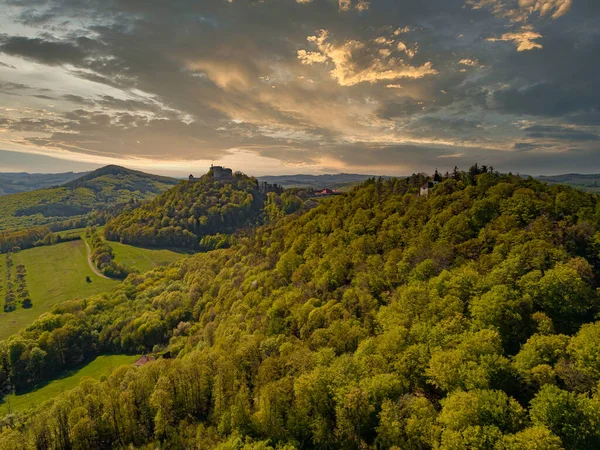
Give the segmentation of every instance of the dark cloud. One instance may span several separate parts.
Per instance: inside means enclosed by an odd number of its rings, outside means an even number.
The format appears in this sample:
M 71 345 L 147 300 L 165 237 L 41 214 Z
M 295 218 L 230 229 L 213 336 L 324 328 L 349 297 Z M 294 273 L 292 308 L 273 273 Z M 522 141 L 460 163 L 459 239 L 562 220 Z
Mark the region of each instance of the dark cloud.
M 0 92 L 38 100 L 54 100 L 56 116 L 11 119 L 9 130 L 27 132 L 27 143 L 94 155 L 146 157 L 160 159 L 216 159 L 239 148 L 289 164 L 348 167 L 394 166 L 399 171 L 458 162 L 467 164 L 476 160 L 499 167 L 503 161 L 512 171 L 519 164 L 529 167 L 537 160 L 548 170 L 553 161 L 564 163 L 563 155 L 550 151 L 560 144 L 575 161 L 596 152 L 600 122 L 600 95 L 596 85 L 600 67 L 600 11 L 594 2 L 573 2 L 571 9 L 549 14 L 518 9 L 519 2 L 504 2 L 510 10 L 473 7 L 480 2 L 463 0 L 377 0 L 344 2 L 319 0 L 303 3 L 293 0 L 242 0 L 87 2 L 72 0 L 0 0 L 14 11 L 12 18 L 28 30 L 19 36 L 1 35 L 0 50 L 4 54 L 53 67 L 53 77 L 2 80 Z M 518 35 L 528 31 L 540 36 L 534 39 L 542 48 L 518 52 Z M 40 91 L 41 79 L 57 80 L 52 92 Z M 71 88 L 62 78 L 76 80 Z M 518 18 L 525 15 L 527 29 Z
M 597 133 L 585 131 L 559 126 L 537 125 L 536 125 L 525 128 L 524 130 L 529 138 L 548 138 L 572 141 L 595 141 L 600 140 L 600 135 Z
M 536 116 L 549 116 L 558 117 L 585 111 L 590 111 L 600 108 L 600 94 L 593 91 L 587 91 L 578 86 L 573 86 L 566 84 L 552 84 L 543 82 L 525 87 L 516 86 L 495 91 L 494 96 L 495 107 L 500 111 L 517 114 L 526 114 Z
M 72 64 L 76 65 L 82 62 L 86 56 L 85 52 L 79 47 L 70 43 L 62 42 L 54 42 L 48 41 L 38 38 L 30 38 L 19 36 L 11 36 L 0 39 L 0 52 L 14 56 L 19 56 L 28 59 L 34 60 L 43 64 L 51 65 Z
M 529 142 L 518 142 L 513 145 L 513 149 L 520 152 L 530 151 L 544 146 L 542 145 Z

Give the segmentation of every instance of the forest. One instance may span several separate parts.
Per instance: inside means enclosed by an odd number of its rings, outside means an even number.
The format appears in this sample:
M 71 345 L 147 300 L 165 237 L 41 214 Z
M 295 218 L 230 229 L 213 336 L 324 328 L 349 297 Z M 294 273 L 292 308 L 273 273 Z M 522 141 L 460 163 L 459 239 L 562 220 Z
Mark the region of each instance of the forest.
M 165 192 L 150 202 L 142 205 L 132 211 L 127 211 L 107 223 L 104 232 L 107 239 L 128 244 L 151 247 L 186 248 L 209 250 L 216 248 L 215 243 L 223 243 L 222 237 L 211 238 L 211 236 L 229 234 L 276 219 L 283 215 L 295 212 L 302 207 L 304 201 L 293 191 L 283 191 L 278 185 L 260 184 L 256 179 L 237 172 L 231 179 L 221 180 L 217 179 L 210 173 L 192 181 L 182 181 L 175 187 Z
M 403 179 L 369 180 L 345 194 L 324 201 L 308 211 L 277 215 L 253 232 L 239 236 L 230 248 L 209 251 L 143 274 L 130 274 L 116 291 L 60 304 L 19 334 L 0 342 L 0 386 L 3 392 L 22 392 L 104 353 L 152 353 L 160 358 L 141 367 L 124 366 L 102 381 L 85 380 L 76 388 L 27 412 L 5 416 L 1 424 L 0 449 L 286 449 L 419 449 L 560 450 L 600 448 L 600 331 L 598 294 L 600 261 L 600 199 L 594 195 L 476 166 L 467 171 L 450 174 L 426 196 L 417 195 L 422 175 Z M 161 226 L 157 217 L 152 217 L 150 230 Z M 164 204 L 165 210 L 176 207 L 174 198 Z M 180 185 L 183 194 L 193 188 Z M 252 205 L 250 190 L 245 205 Z

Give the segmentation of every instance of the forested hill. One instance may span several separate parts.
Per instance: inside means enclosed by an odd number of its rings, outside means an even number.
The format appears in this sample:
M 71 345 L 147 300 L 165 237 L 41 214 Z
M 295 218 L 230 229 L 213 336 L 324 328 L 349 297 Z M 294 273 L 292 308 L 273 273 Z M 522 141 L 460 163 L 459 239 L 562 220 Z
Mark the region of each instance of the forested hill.
M 600 193 L 600 174 L 580 174 L 573 173 L 569 174 L 548 176 L 542 176 L 536 177 L 541 181 L 551 184 L 565 184 L 588 192 L 592 192 L 597 194 Z
M 83 217 L 93 211 L 103 210 L 126 202 L 149 200 L 177 183 L 178 180 L 144 173 L 117 166 L 106 166 L 67 183 L 62 186 L 3 196 L 0 196 L 0 230 L 17 229 L 49 224 L 59 221 Z
M 599 311 L 600 198 L 562 186 L 548 186 L 534 180 L 473 170 L 442 182 L 426 197 L 417 196 L 418 183 L 401 180 L 370 181 L 344 195 L 329 200 L 299 217 L 291 216 L 260 229 L 231 248 L 197 255 L 173 266 L 130 277 L 112 294 L 63 304 L 22 333 L 0 344 L 1 380 L 22 390 L 99 353 L 169 351 L 170 359 L 161 359 L 139 368 L 124 366 L 103 382 L 85 381 L 80 387 L 22 415 L 5 418 L 0 448 L 77 448 L 364 449 L 600 449 L 600 323 L 594 322 Z
M 261 224 L 270 219 L 275 219 L 281 215 L 297 211 L 302 205 L 302 200 L 292 192 L 283 193 L 281 188 L 273 185 L 262 185 L 262 190 L 256 179 L 238 172 L 230 178 L 218 179 L 210 172 L 200 178 L 192 181 L 183 181 L 154 200 L 131 211 L 127 211 L 108 223 L 105 228 L 105 235 L 108 239 L 136 245 L 167 247 L 212 248 L 223 244 L 224 235 L 246 227 Z
M 114 165 L 108 165 L 80 177 L 65 184 L 63 186 L 73 189 L 81 187 L 86 187 L 98 192 L 107 189 L 111 190 L 141 191 L 139 192 L 158 194 L 165 190 L 165 186 L 174 186 L 179 180 L 173 178 L 161 176 L 133 170 Z

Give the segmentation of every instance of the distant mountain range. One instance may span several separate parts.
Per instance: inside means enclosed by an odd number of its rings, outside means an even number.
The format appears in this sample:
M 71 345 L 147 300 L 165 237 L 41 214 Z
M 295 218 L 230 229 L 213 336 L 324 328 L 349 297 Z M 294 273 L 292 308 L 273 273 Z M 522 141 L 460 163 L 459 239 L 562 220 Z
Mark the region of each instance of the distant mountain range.
M 549 184 L 561 184 L 568 185 L 574 188 L 593 193 L 600 193 L 600 174 L 578 174 L 572 173 L 568 174 L 549 176 L 542 176 L 534 177 Z
M 34 174 L 24 173 L 0 173 L 0 196 L 3 195 L 18 193 L 59 186 L 88 174 L 89 172 L 78 173 L 70 172 L 65 173 L 51 174 L 44 174 L 38 173 Z
M 341 174 L 333 174 L 313 175 L 305 174 L 257 177 L 259 181 L 266 182 L 270 184 L 277 184 L 287 188 L 308 188 L 319 189 L 326 188 L 344 190 L 362 182 L 367 179 L 380 176 L 375 175 L 353 174 L 339 173 Z

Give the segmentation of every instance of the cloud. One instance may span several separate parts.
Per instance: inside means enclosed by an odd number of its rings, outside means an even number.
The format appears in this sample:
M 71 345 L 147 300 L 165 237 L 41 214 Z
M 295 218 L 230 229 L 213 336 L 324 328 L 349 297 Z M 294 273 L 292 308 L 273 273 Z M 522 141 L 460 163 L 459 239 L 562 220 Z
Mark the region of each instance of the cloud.
M 507 86 L 494 91 L 489 95 L 490 107 L 508 114 L 523 114 L 541 117 L 573 117 L 584 115 L 590 118 L 594 117 L 594 111 L 600 110 L 600 95 L 592 87 L 591 83 L 588 89 L 585 85 L 577 83 L 571 84 L 565 83 L 538 82 L 521 86 Z
M 504 33 L 501 38 L 492 38 L 494 37 L 487 38 L 487 41 L 493 42 L 502 41 L 514 42 L 516 44 L 518 52 L 544 48 L 543 46 L 535 41 L 543 37 L 541 34 L 523 26 L 520 31 Z
M 3 67 L 11 69 L 15 69 L 17 68 L 13 65 L 4 63 L 5 62 L 0 61 L 0 67 Z
M 401 56 L 395 56 L 389 47 L 395 41 L 379 38 L 369 42 L 364 42 L 354 39 L 346 40 L 340 43 L 333 42 L 328 30 L 319 30 L 316 34 L 307 38 L 319 51 L 298 50 L 298 57 L 302 63 L 308 65 L 328 63 L 333 67 L 329 73 L 341 86 L 352 86 L 364 82 L 373 83 L 404 78 L 418 79 L 430 75 L 434 75 L 439 72 L 433 68 L 432 63 L 428 61 L 419 66 L 409 65 Z M 406 53 L 408 49 L 403 43 L 398 50 Z
M 364 11 L 369 9 L 370 4 L 370 0 L 338 0 L 338 4 L 339 10 L 345 12 L 354 9 L 358 11 Z
M 474 58 L 475 59 L 469 58 L 464 58 L 459 61 L 458 64 L 467 66 L 472 67 L 479 67 L 480 65 L 478 59 Z
M 571 127 L 548 125 L 533 125 L 523 129 L 527 136 L 531 138 L 546 138 L 573 141 L 596 141 L 600 140 L 600 134 L 597 132 L 583 130 Z
M 475 10 L 484 9 L 488 9 L 497 17 L 509 19 L 512 23 L 521 24 L 520 29 L 502 34 L 501 38 L 491 37 L 486 40 L 493 42 L 500 41 L 511 41 L 515 43 L 519 52 L 543 48 L 542 44 L 535 42 L 543 37 L 534 27 L 530 22 L 538 18 L 550 17 L 553 21 L 567 15 L 572 6 L 572 0 L 467 0 L 466 4 L 471 6 Z
M 426 170 L 443 161 L 465 167 L 477 161 L 505 170 L 526 167 L 551 169 L 568 161 L 558 151 L 570 154 L 570 167 L 590 166 L 583 160 L 599 148 L 594 136 L 600 133 L 600 99 L 596 79 L 600 69 L 600 6 L 595 2 L 472 1 L 465 7 L 465 0 L 379 0 L 370 2 L 327 0 L 224 1 L 218 0 L 163 2 L 78 2 L 71 0 L 14 0 L 0 20 L 1 62 L 16 68 L 0 67 L 0 146 L 17 145 L 48 154 L 84 155 L 87 161 L 105 161 L 105 157 L 127 160 L 146 158 L 164 166 L 171 161 L 220 160 L 236 162 L 235 155 L 278 162 L 279 167 L 309 171 L 330 168 L 403 174 L 415 170 Z
M 474 9 L 490 9 L 494 15 L 504 18 L 507 18 L 514 22 L 527 22 L 533 14 L 543 17 L 551 17 L 554 21 L 568 13 L 572 6 L 572 0 L 467 0 L 466 4 L 471 6 Z
M 0 52 L 14 56 L 19 56 L 26 59 L 30 59 L 48 65 L 77 64 L 81 62 L 86 56 L 85 52 L 79 47 L 70 43 L 49 41 L 38 38 L 31 38 L 20 36 L 11 36 L 0 40 Z

